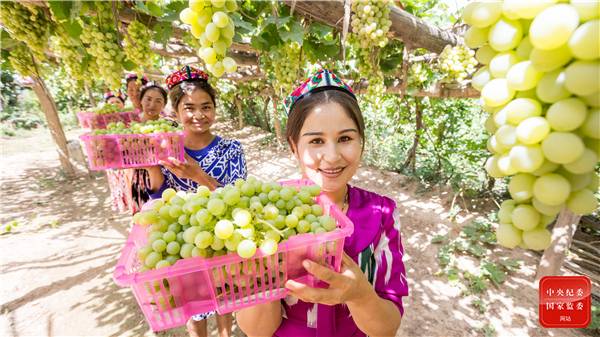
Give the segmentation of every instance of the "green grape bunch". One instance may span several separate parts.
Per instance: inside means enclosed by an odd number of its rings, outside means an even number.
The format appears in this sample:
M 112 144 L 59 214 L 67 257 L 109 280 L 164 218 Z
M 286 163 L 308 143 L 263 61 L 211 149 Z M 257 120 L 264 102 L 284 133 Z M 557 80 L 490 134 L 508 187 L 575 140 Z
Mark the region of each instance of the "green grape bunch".
M 496 235 L 500 244 L 509 248 L 520 247 L 539 251 L 550 247 L 552 234 L 547 227 L 562 211 L 582 215 L 590 214 L 598 210 L 598 178 L 597 168 L 600 161 L 600 50 L 600 2 L 573 0 L 567 2 L 506 0 L 502 1 L 475 1 L 468 4 L 463 11 L 463 19 L 470 27 L 465 34 L 465 43 L 472 48 L 477 48 L 476 57 L 484 66 L 473 75 L 472 86 L 480 92 L 484 111 L 491 113 L 485 124 L 486 129 L 491 135 L 486 146 L 492 155 L 486 161 L 485 168 L 489 176 L 496 178 L 510 177 L 508 188 L 511 198 L 503 203 L 498 211 L 499 225 Z
M 463 84 L 472 73 L 476 70 L 477 62 L 474 51 L 466 46 L 462 45 L 451 46 L 449 45 L 444 48 L 437 61 L 437 67 L 443 74 L 442 82 L 449 83 L 457 82 Z
M 191 32 L 193 36 L 199 40 L 200 48 L 197 55 L 204 61 L 207 70 L 215 77 L 221 77 L 225 73 L 231 73 L 237 71 L 237 64 L 234 59 L 226 56 L 227 49 L 233 44 L 233 38 L 235 34 L 235 26 L 232 18 L 227 14 L 236 11 L 238 7 L 235 0 L 189 0 L 189 7 L 180 12 L 180 20 L 184 23 L 191 26 Z
M 102 104 L 102 105 L 92 110 L 92 112 L 96 113 L 97 114 L 111 114 L 124 111 L 129 111 L 132 109 L 128 110 L 123 108 L 121 108 L 114 104 Z
M 359 0 L 352 2 L 352 13 L 351 24 L 353 33 L 357 36 L 359 44 L 361 48 L 372 48 L 376 47 L 383 48 L 388 42 L 387 34 L 391 25 L 391 21 L 389 18 L 391 0 Z
M 0 5 L 4 18 L 2 21 L 3 26 L 9 31 L 12 37 L 19 41 L 24 42 L 38 60 L 46 60 L 44 52 L 48 45 L 48 41 L 53 29 L 52 21 L 46 15 L 43 8 L 38 8 L 34 6 L 25 6 L 19 2 L 15 1 L 1 1 Z
M 174 126 L 172 122 L 162 119 L 157 120 L 153 120 L 145 122 L 131 122 L 128 127 L 124 122 L 114 122 L 108 123 L 106 129 L 96 129 L 92 131 L 96 135 L 121 134 L 141 134 L 164 133 L 176 132 L 181 131 L 181 128 Z
M 83 46 L 77 41 L 64 32 L 56 35 L 51 38 L 51 44 L 52 48 L 60 58 L 65 70 L 71 78 L 77 81 L 83 81 L 87 80 L 87 72 L 83 65 L 82 49 L 79 48 Z
M 252 258 L 259 249 L 266 256 L 275 254 L 280 243 L 294 235 L 310 233 L 317 234 L 333 231 L 337 226 L 336 221 L 324 212 L 323 207 L 315 203 L 314 198 L 320 194 L 320 187 L 315 185 L 298 188 L 281 185 L 275 182 L 263 182 L 251 177 L 246 180 L 239 179 L 234 184 L 219 188 L 211 192 L 207 187 L 201 186 L 194 192 L 177 192 L 170 188 L 164 191 L 161 199 L 156 200 L 149 209 L 136 214 L 133 219 L 135 223 L 146 227 L 148 238 L 147 244 L 139 249 L 137 254 L 142 266 L 141 271 L 171 266 L 178 260 L 198 256 L 206 258 L 234 253 L 245 259 Z
M 300 46 L 295 42 L 291 42 L 276 50 L 267 54 L 265 58 L 265 65 L 269 72 L 273 74 L 274 78 L 273 84 L 277 92 L 288 93 L 292 91 L 297 80 L 303 77 L 298 73 L 301 69 L 300 60 Z
M 136 20 L 134 20 L 127 26 L 127 36 L 125 40 L 125 53 L 128 59 L 135 63 L 140 69 L 151 67 L 153 59 L 153 54 L 150 48 L 150 36 L 148 33 L 148 27 Z
M 123 64 L 126 58 L 119 41 L 118 33 L 114 25 L 114 18 L 111 5 L 116 4 L 118 7 L 118 2 L 100 1 L 94 1 L 97 15 L 84 22 L 82 33 L 80 37 L 85 46 L 88 53 L 94 57 L 94 64 L 97 68 L 99 76 L 107 85 L 111 90 L 118 90 L 121 85 L 121 80 L 124 69 Z
M 118 42 L 116 31 L 111 28 L 103 32 L 99 27 L 93 24 L 85 24 L 81 36 L 81 40 L 86 44 L 86 48 L 89 54 L 93 56 L 98 68 L 100 77 L 106 82 L 110 89 L 116 90 L 120 88 L 121 84 L 121 79 L 123 71 L 123 63 L 125 59 L 125 55 L 122 50 Z

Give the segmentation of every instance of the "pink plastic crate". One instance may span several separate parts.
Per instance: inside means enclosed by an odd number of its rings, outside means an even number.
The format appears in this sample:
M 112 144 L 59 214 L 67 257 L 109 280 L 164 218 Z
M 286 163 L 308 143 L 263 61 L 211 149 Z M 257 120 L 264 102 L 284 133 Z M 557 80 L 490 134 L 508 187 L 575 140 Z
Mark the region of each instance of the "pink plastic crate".
M 169 157 L 174 157 L 181 161 L 184 161 L 184 137 L 183 132 L 173 132 L 169 133 L 137 134 L 109 135 L 93 135 L 89 133 L 79 136 L 84 143 L 90 169 L 95 170 L 113 169 L 132 168 L 157 165 L 159 160 L 165 160 Z
M 96 129 L 105 129 L 109 123 L 114 122 L 123 122 L 127 126 L 132 122 L 140 122 L 141 118 L 139 113 L 134 111 L 127 112 L 119 112 L 108 114 L 100 114 L 92 112 L 78 112 L 77 115 L 81 128 Z
M 293 236 L 279 244 L 277 253 L 266 257 L 258 250 L 253 258 L 245 260 L 241 258 L 234 252 L 223 256 L 208 258 L 197 257 L 179 260 L 173 266 L 139 273 L 140 263 L 135 252 L 147 243 L 146 229 L 135 224 L 122 251 L 113 275 L 115 282 L 121 286 L 130 286 L 141 309 L 152 330 L 159 331 L 184 325 L 192 315 L 216 310 L 220 315 L 247 307 L 284 298 L 288 292 L 283 286 L 289 278 L 313 286 L 321 286 L 321 282 L 317 280 L 305 271 L 301 264 L 304 259 L 310 259 L 330 266 L 335 270 L 340 271 L 344 242 L 345 238 L 353 233 L 354 225 L 326 196 L 322 195 L 317 198 L 317 202 L 323 206 L 324 211 L 337 221 L 337 229 L 331 232 L 319 234 L 301 234 Z M 282 181 L 283 185 L 302 186 L 314 183 L 302 180 Z

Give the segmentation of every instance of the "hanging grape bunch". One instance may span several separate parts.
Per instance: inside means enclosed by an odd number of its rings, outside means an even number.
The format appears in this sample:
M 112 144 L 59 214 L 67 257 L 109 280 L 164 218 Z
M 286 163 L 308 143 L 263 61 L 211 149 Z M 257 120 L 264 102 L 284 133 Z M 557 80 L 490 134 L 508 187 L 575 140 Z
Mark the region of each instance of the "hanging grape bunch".
M 127 36 L 125 40 L 125 53 L 128 59 L 135 63 L 139 70 L 142 70 L 151 66 L 153 61 L 153 54 L 150 48 L 150 36 L 148 33 L 148 27 L 136 20 L 134 20 L 127 26 Z
M 273 85 L 275 88 L 276 92 L 282 92 L 286 94 L 292 91 L 298 78 L 303 78 L 302 74 L 299 74 L 300 66 L 300 56 L 301 50 L 300 45 L 295 42 L 291 42 L 286 44 L 282 47 L 275 51 L 265 54 L 267 63 L 265 65 L 268 73 L 272 73 L 274 77 Z
M 73 79 L 77 81 L 82 81 L 86 80 L 86 72 L 83 67 L 82 50 L 80 50 L 81 44 L 67 34 L 65 33 L 57 33 L 57 35 L 53 36 L 51 40 L 52 48 L 60 58 L 67 74 Z
M 484 109 L 492 114 L 485 127 L 492 135 L 488 142 L 488 149 L 494 154 L 486 161 L 486 169 L 489 175 L 496 178 L 512 176 L 509 186 L 511 199 L 502 203 L 498 216 L 500 224 L 497 233 L 498 243 L 511 248 L 516 246 L 538 250 L 548 248 L 552 234 L 545 228 L 564 207 L 577 214 L 589 214 L 598 208 L 598 201 L 594 193 L 598 192 L 598 175 L 594 170 L 600 155 L 600 76 L 599 1 L 573 1 L 554 5 L 552 1 L 526 1 L 507 0 L 503 2 L 472 2 L 464 9 L 463 20 L 471 26 L 464 36 L 468 47 L 477 48 L 476 57 L 484 66 L 473 77 L 473 86 L 480 90 Z
M 26 6 L 16 1 L 1 1 L 0 5 L 5 18 L 2 23 L 10 33 L 12 37 L 26 44 L 32 51 L 35 57 L 39 60 L 45 60 L 44 51 L 48 44 L 48 40 L 52 30 L 51 22 L 46 16 L 42 8 L 38 8 L 34 6 Z
M 105 82 L 110 89 L 115 90 L 121 88 L 121 78 L 124 70 L 123 63 L 125 60 L 125 55 L 119 43 L 118 35 L 114 23 L 114 19 L 112 13 L 111 2 L 96 1 L 95 3 L 97 15 L 92 18 L 83 25 L 83 30 L 81 36 L 81 40 L 86 46 L 88 53 L 93 56 L 101 79 Z
M 474 72 L 477 65 L 477 61 L 474 57 L 476 52 L 466 46 L 462 45 L 451 46 L 449 45 L 444 48 L 437 61 L 437 66 L 444 76 L 441 80 L 441 82 L 450 83 L 455 83 L 464 84 L 464 81 Z
M 227 49 L 232 45 L 235 32 L 233 20 L 226 14 L 237 10 L 237 3 L 233 0 L 189 0 L 189 7 L 183 10 L 180 14 L 180 20 L 184 23 L 190 25 L 192 35 L 199 40 L 201 46 L 198 51 L 198 55 L 204 62 L 208 71 L 215 77 L 221 77 L 225 72 L 229 73 L 237 71 L 237 64 L 232 58 L 226 56 Z
M 391 25 L 389 17 L 389 6 L 392 1 L 386 0 L 377 1 L 369 0 L 352 1 L 352 15 L 351 22 L 353 34 L 351 40 L 356 45 L 357 55 L 356 54 L 358 72 L 370 83 L 367 89 L 368 99 L 377 102 L 379 97 L 385 92 L 385 87 L 383 79 L 383 74 L 379 68 L 379 64 L 378 49 L 386 46 L 388 42 L 387 34 Z
M 389 17 L 389 6 L 391 1 L 387 0 L 360 0 L 352 2 L 352 9 L 353 13 L 351 23 L 353 33 L 357 36 L 359 44 L 361 48 L 371 48 L 378 47 L 383 48 L 388 42 L 387 34 L 391 25 Z

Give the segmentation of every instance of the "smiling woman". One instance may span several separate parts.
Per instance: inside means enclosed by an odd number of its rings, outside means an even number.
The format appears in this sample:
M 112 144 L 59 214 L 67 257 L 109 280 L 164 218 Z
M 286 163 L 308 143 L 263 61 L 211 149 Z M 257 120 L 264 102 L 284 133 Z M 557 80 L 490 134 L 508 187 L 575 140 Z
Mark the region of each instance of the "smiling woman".
M 334 90 L 315 92 L 307 97 L 294 110 L 289 117 L 286 132 L 286 137 L 301 167 L 303 173 L 309 178 L 321 186 L 323 191 L 332 192 L 338 191 L 342 193 L 341 197 L 335 194 L 334 200 L 342 200 L 346 192 L 345 184 L 355 173 L 359 165 L 363 149 L 364 129 L 364 122 L 358 106 L 355 99 L 343 92 Z
M 212 190 L 220 186 L 231 184 L 238 179 L 245 179 L 247 175 L 243 149 L 239 141 L 221 138 L 211 132 L 211 127 L 215 120 L 216 112 L 216 98 L 215 91 L 208 82 L 208 75 L 201 71 L 189 66 L 184 66 L 181 70 L 173 72 L 166 80 L 169 91 L 170 100 L 184 131 L 185 161 L 181 162 L 174 158 L 161 162 L 161 166 L 147 168 L 150 178 L 151 199 L 160 198 L 164 190 L 172 188 L 178 191 L 196 191 L 199 186 L 205 186 Z M 187 329 L 191 336 L 206 336 L 206 318 L 215 312 L 195 314 L 187 323 Z M 220 337 L 229 336 L 231 332 L 232 320 L 231 314 L 217 315 Z
M 345 240 L 342 267 L 339 273 L 311 261 L 303 261 L 302 265 L 307 271 L 329 284 L 327 288 L 313 288 L 290 279 L 285 285 L 291 294 L 283 301 L 276 301 L 241 310 L 237 314 L 237 321 L 241 329 L 249 336 L 380 336 L 394 336 L 400 325 L 403 312 L 402 297 L 408 295 L 408 287 L 402 260 L 403 254 L 400 231 L 400 222 L 394 201 L 389 198 L 349 185 L 360 163 L 364 142 L 364 121 L 355 97 L 350 88 L 329 71 L 321 70 L 309 79 L 286 99 L 286 108 L 289 113 L 286 135 L 293 153 L 299 163 L 303 176 L 320 185 L 323 192 L 341 208 L 354 223 L 354 233 Z

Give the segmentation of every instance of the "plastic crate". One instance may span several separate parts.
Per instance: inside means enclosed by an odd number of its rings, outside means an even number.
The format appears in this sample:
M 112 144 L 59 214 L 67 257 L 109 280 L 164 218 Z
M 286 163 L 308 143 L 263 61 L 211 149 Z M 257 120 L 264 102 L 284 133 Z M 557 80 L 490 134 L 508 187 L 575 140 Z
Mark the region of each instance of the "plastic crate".
M 82 128 L 94 129 L 106 129 L 107 125 L 112 122 L 123 122 L 127 126 L 132 122 L 141 122 L 141 117 L 139 112 L 131 111 L 127 112 L 119 112 L 107 114 L 100 114 L 93 112 L 78 112 L 77 115 L 79 123 Z
M 216 310 L 220 315 L 247 307 L 284 298 L 288 292 L 284 285 L 289 278 L 315 287 L 322 286 L 322 283 L 306 272 L 301 263 L 305 258 L 331 266 L 335 271 L 340 271 L 344 242 L 345 238 L 353 233 L 354 227 L 351 221 L 326 196 L 322 195 L 315 200 L 323 207 L 324 211 L 337 221 L 337 229 L 328 233 L 314 234 L 310 233 L 296 235 L 279 244 L 277 252 L 273 255 L 264 257 L 259 249 L 253 258 L 244 260 L 234 252 L 227 255 L 210 258 L 195 257 L 179 260 L 172 266 L 144 272 L 138 272 L 140 265 L 136 254 L 137 249 L 145 245 L 147 241 L 146 229 L 135 224 L 122 251 L 113 275 L 115 282 L 121 286 L 130 286 L 141 309 L 152 330 L 159 331 L 184 325 L 192 315 Z M 301 186 L 314 183 L 300 180 L 282 182 L 283 185 Z
M 94 135 L 87 133 L 79 137 L 84 143 L 90 169 L 95 170 L 132 168 L 158 165 L 158 160 L 165 160 L 169 157 L 174 157 L 181 161 L 184 161 L 184 136 L 183 132 L 171 132 L 169 133 L 135 134 L 109 135 Z

